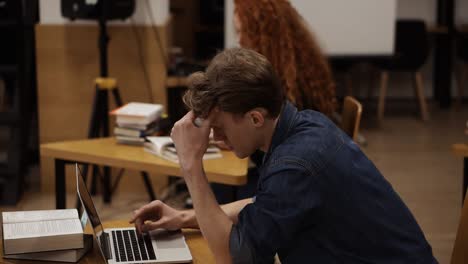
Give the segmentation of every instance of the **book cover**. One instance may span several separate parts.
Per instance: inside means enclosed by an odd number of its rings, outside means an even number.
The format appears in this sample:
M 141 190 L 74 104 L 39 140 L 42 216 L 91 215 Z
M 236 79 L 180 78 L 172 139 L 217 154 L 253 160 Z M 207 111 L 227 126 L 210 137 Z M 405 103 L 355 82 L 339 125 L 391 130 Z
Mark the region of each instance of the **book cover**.
M 137 130 L 146 130 L 154 127 L 155 128 L 159 128 L 159 119 L 156 120 L 149 124 L 142 124 L 144 125 L 133 123 L 117 122 L 117 127 L 128 129 Z
M 149 129 L 144 130 L 140 130 L 131 128 L 119 127 L 115 127 L 114 130 L 114 134 L 117 136 L 137 137 L 144 137 L 149 136 L 153 134 L 157 131 L 157 127 L 147 128 Z
M 69 263 L 75 263 L 79 261 L 83 256 L 93 248 L 93 234 L 83 234 L 84 244 L 84 248 L 52 251 L 42 252 L 29 253 L 17 254 L 5 254 L 3 257 L 6 259 L 31 260 L 44 261 L 62 262 Z
M 154 104 L 144 103 L 132 102 L 110 112 L 111 115 L 115 115 L 117 123 L 124 124 L 147 125 L 153 122 L 158 119 L 161 114 L 163 110 L 163 106 L 160 104 Z
M 136 145 L 138 145 L 140 146 L 144 144 L 145 140 L 145 138 L 143 137 L 138 137 L 120 136 L 116 136 L 116 140 L 118 144 Z
M 82 226 L 79 220 L 77 209 L 64 209 L 62 210 L 46 210 L 28 211 L 2 212 L 3 246 L 4 250 L 4 254 L 13 254 L 37 252 L 78 248 L 83 248 L 84 244 L 83 239 L 83 231 Z

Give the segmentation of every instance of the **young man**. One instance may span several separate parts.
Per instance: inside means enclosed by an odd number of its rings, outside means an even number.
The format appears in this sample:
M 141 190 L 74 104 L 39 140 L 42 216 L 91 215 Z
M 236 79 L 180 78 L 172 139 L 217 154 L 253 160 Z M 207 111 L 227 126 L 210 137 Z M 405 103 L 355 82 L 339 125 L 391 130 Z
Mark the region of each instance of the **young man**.
M 193 201 L 194 210 L 178 211 L 157 200 L 135 211 L 132 221 L 140 233 L 157 228 L 176 229 L 187 227 L 200 228 L 218 263 L 271 263 L 276 252 L 282 263 L 437 263 L 432 254 L 431 248 L 411 213 L 389 184 L 355 143 L 322 114 L 310 110 L 298 112 L 296 108 L 285 100 L 279 83 L 270 63 L 261 55 L 250 50 L 236 48 L 224 51 L 214 58 L 205 73 L 194 73 L 189 80 L 189 89 L 184 99 L 191 111 L 174 125 L 172 135 L 180 160 L 181 169 Z M 207 147 L 211 128 L 216 139 L 224 141 L 239 158 L 246 158 L 259 148 L 265 153 L 256 197 L 221 206 L 217 204 L 203 170 L 202 157 Z M 201 123 L 195 121 L 197 117 L 205 118 Z

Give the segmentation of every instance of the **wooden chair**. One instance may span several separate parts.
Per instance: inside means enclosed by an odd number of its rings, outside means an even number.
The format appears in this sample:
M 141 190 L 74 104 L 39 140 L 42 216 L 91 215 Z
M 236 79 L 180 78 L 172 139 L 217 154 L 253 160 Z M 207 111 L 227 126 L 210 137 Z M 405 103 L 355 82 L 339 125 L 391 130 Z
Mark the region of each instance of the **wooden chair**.
M 355 141 L 356 141 L 359 129 L 362 112 L 362 105 L 354 98 L 350 96 L 346 96 L 344 100 L 341 121 L 341 129 L 347 134 Z
M 468 194 L 465 199 L 459 224 L 456 238 L 454 246 L 452 253 L 451 264 L 464 264 L 468 263 Z

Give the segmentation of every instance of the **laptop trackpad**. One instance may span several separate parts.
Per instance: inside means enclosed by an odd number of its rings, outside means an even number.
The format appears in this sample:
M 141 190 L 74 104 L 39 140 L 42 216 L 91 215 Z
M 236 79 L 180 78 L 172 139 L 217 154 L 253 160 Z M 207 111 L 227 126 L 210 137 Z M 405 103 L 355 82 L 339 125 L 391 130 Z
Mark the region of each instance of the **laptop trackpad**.
M 157 248 L 162 249 L 168 249 L 185 248 L 186 246 L 184 242 L 183 235 L 181 231 L 180 230 L 174 231 L 170 231 L 161 229 L 157 229 L 150 232 L 151 237 L 152 239 L 156 244 Z

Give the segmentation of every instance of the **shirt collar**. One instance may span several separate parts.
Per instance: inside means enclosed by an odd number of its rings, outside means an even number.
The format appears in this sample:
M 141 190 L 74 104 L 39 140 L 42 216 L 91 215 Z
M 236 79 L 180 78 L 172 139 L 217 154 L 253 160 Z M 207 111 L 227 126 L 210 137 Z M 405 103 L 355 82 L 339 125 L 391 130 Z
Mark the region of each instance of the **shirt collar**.
M 277 123 L 275 129 L 270 145 L 269 149 L 264 157 L 263 164 L 269 157 L 273 150 L 285 140 L 288 136 L 290 130 L 293 125 L 296 115 L 298 111 L 297 108 L 288 101 L 286 101 L 283 106 Z

